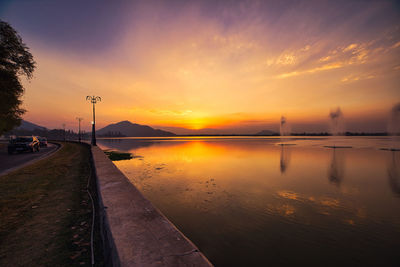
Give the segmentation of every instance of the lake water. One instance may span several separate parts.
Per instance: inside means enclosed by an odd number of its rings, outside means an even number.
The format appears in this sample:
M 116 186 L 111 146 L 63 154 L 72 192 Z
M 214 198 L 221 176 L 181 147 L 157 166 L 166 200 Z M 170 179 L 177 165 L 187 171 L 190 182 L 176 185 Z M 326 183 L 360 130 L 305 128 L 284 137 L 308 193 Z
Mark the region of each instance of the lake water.
M 158 208 L 217 266 L 400 266 L 400 152 L 381 150 L 381 148 L 399 147 L 399 141 L 388 137 L 360 138 L 289 138 L 199 137 L 181 138 L 163 138 L 101 139 L 97 141 L 101 148 L 131 152 L 135 159 L 114 162 L 118 167 L 143 194 Z M 336 145 L 335 149 L 326 147 Z

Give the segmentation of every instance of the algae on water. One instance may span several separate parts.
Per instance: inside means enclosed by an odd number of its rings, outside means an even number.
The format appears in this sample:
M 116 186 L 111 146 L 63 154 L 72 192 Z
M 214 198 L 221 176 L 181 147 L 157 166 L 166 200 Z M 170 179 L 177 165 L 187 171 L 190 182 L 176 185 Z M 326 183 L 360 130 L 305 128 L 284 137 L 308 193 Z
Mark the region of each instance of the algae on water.
M 117 151 L 109 151 L 107 150 L 103 152 L 108 156 L 110 160 L 114 161 L 125 160 L 129 160 L 133 158 L 132 154 L 130 153 L 121 152 Z

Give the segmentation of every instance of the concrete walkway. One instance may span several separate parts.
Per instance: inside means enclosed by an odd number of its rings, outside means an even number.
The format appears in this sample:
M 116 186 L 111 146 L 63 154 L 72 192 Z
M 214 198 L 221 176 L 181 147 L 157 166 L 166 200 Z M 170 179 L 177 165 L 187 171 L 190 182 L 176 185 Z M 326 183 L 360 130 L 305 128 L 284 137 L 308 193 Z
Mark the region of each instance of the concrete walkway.
M 98 186 L 100 207 L 105 212 L 100 215 L 103 227 L 104 238 L 108 244 L 108 249 L 107 254 L 110 253 L 106 263 L 115 266 L 213 266 L 190 240 L 189 240 L 138 191 L 123 174 L 108 158 L 98 147 L 92 147 L 92 152 Z

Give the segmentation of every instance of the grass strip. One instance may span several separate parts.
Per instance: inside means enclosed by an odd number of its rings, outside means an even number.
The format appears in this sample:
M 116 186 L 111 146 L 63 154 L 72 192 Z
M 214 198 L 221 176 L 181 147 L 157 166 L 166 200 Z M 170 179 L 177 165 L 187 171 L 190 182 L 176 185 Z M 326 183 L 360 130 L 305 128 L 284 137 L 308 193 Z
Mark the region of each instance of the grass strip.
M 86 191 L 86 187 L 90 171 L 90 151 L 88 146 L 71 143 L 64 143 L 62 148 L 52 156 L 16 171 L 0 177 L 0 266 L 65 266 L 90 265 L 91 204 Z

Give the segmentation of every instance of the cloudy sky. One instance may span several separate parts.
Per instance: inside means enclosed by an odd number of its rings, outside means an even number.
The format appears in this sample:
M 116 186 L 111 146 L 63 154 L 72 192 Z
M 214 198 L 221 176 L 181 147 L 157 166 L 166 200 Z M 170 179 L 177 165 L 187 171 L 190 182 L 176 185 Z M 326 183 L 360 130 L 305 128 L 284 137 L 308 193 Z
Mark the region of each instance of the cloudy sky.
M 64 122 L 71 129 L 77 129 L 76 117 L 83 117 L 85 129 L 89 129 L 91 118 L 91 106 L 85 99 L 86 95 L 102 96 L 102 102 L 97 105 L 98 127 L 124 120 L 185 133 L 180 127 L 190 129 L 216 129 L 222 133 L 253 133 L 263 129 L 278 130 L 280 118 L 283 114 L 294 131 L 327 131 L 330 110 L 340 107 L 344 115 L 347 131 L 385 131 L 389 110 L 400 100 L 400 5 L 398 1 L 139 1 L 16 1 L 0 2 L 0 18 L 10 23 L 19 33 L 31 50 L 37 63 L 37 68 L 31 81 L 24 81 L 25 88 L 24 105 L 28 111 L 25 116 L 26 120 L 51 128 L 60 128 Z

